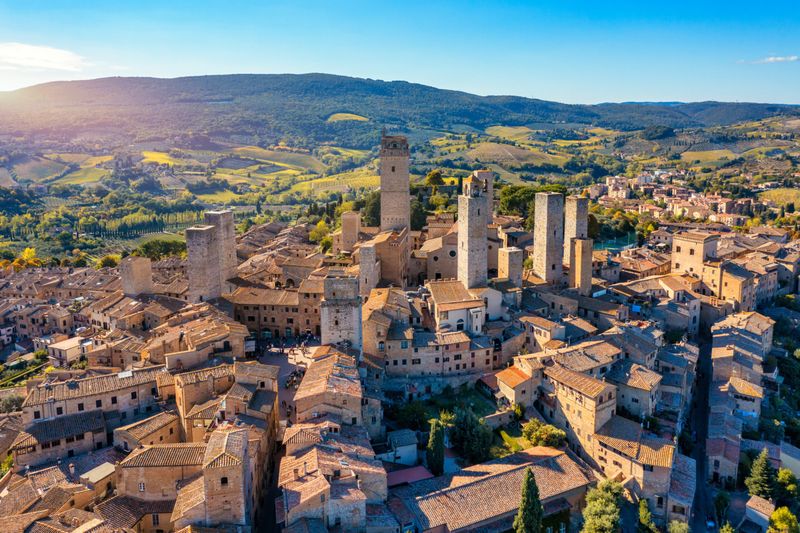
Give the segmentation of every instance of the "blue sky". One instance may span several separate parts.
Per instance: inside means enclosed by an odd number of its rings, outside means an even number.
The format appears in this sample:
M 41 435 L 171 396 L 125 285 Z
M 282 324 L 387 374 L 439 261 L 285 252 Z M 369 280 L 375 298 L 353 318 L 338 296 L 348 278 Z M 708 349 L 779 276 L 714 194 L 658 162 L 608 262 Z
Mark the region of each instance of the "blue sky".
M 286 73 L 321 72 L 389 80 L 405 80 L 481 94 L 511 94 L 572 103 L 592 103 L 610 101 L 687 101 L 710 100 L 800 103 L 800 8 L 796 1 L 751 2 L 685 1 L 658 2 L 502 1 L 314 1 L 291 0 L 254 2 L 236 1 L 82 1 L 0 0 L 0 90 L 8 90 L 46 81 L 111 76 L 175 76 L 230 73 Z

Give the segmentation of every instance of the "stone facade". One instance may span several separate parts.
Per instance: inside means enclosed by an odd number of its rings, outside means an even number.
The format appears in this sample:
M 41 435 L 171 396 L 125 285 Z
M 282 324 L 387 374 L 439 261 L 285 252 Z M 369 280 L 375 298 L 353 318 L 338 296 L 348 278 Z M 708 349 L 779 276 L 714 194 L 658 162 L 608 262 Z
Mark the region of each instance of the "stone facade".
M 487 202 L 487 180 L 479 180 L 475 178 L 468 178 L 464 183 L 464 191 L 458 198 L 458 266 L 457 271 L 458 279 L 468 289 L 486 286 L 488 272 L 486 212 L 490 209 Z
M 535 195 L 535 213 L 533 269 L 535 275 L 546 282 L 552 284 L 557 284 L 562 281 L 563 271 L 563 235 L 564 229 L 563 225 L 564 197 L 560 193 L 550 192 L 540 192 Z
M 205 214 L 205 224 L 191 227 L 186 230 L 188 264 L 189 292 L 190 300 L 194 302 L 204 301 L 217 298 L 230 289 L 226 281 L 236 276 L 237 262 L 235 248 L 235 229 L 232 211 L 210 211 Z
M 577 289 L 578 293 L 584 296 L 591 296 L 592 288 L 592 268 L 593 240 L 586 238 L 572 238 L 570 245 L 571 251 L 571 258 L 569 273 L 569 286 Z
M 323 345 L 345 342 L 356 348 L 361 347 L 362 340 L 361 299 L 359 292 L 359 281 L 358 277 L 346 275 L 343 270 L 337 270 L 331 269 L 323 281 L 324 291 L 320 309 L 321 335 L 321 341 Z
M 393 230 L 400 231 L 404 229 L 410 230 L 409 161 L 410 153 L 407 138 L 400 136 L 388 136 L 384 135 L 381 140 L 380 161 L 381 215 L 380 231 Z
M 126 296 L 137 296 L 141 294 L 151 294 L 153 291 L 153 276 L 151 260 L 145 257 L 130 256 L 121 260 L 119 267 L 123 291 Z
M 503 279 L 507 279 L 516 287 L 522 287 L 523 258 L 524 252 L 520 249 L 516 247 L 505 247 L 499 249 L 498 268 L 498 278 Z
M 585 197 L 573 196 L 567 196 L 565 204 L 564 235 L 564 263 L 571 266 L 571 257 L 572 249 L 571 242 L 573 238 L 588 238 L 588 215 L 589 199 Z

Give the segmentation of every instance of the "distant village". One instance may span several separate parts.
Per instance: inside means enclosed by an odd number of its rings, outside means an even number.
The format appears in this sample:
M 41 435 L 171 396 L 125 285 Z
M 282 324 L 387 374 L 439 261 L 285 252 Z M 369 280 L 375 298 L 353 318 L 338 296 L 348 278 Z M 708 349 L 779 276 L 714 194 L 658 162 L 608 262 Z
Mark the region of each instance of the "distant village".
M 405 137 L 383 135 L 380 153 L 380 227 L 364 226 L 359 212 L 344 212 L 329 254 L 308 239 L 313 225 L 273 223 L 255 226 L 237 237 L 232 211 L 208 211 L 202 224 L 186 229 L 187 257 L 158 260 L 129 255 L 115 268 L 47 267 L 0 271 L 0 335 L 5 371 L 19 370 L 1 384 L 0 399 L 11 406 L 0 418 L 0 448 L 7 470 L 0 480 L 0 531 L 186 533 L 273 531 L 393 533 L 509 531 L 519 508 L 523 479 L 529 470 L 536 478 L 547 532 L 579 531 L 588 492 L 606 479 L 618 482 L 631 502 L 645 501 L 655 524 L 665 530 L 671 522 L 702 523 L 715 514 L 712 494 L 737 486 L 743 454 L 766 451 L 771 465 L 800 476 L 800 450 L 785 438 L 769 438 L 759 428 L 763 408 L 787 386 L 775 362 L 794 355 L 772 341 L 781 316 L 800 324 L 799 313 L 774 304 L 800 290 L 800 241 L 775 226 L 744 226 L 757 213 L 775 207 L 757 200 L 694 193 L 679 172 L 645 172 L 634 178 L 615 176 L 567 196 L 554 192 L 536 193 L 533 231 L 525 231 L 523 218 L 496 214 L 495 173 L 477 170 L 460 185 L 457 212 L 431 215 L 422 231 L 410 231 L 409 146 Z M 468 453 L 452 430 L 445 432 L 443 464 L 433 464 L 426 448 L 445 404 L 467 411 L 495 436 L 532 423 L 563 431 L 563 442 L 481 454 Z M 605 247 L 589 238 L 590 205 L 595 203 L 649 216 L 660 222 L 643 242 Z M 739 530 L 766 532 L 776 499 L 748 493 L 733 523 Z M 410 422 L 408 405 L 426 407 L 421 424 Z

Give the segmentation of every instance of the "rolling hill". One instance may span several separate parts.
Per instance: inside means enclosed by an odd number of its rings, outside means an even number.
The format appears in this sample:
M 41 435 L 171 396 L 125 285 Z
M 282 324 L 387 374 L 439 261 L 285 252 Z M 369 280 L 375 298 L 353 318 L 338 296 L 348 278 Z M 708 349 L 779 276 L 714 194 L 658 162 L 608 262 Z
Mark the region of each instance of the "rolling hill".
M 116 77 L 82 81 L 48 83 L 0 94 L 0 135 L 31 136 L 98 141 L 112 139 L 120 143 L 143 138 L 184 139 L 185 143 L 207 138 L 243 144 L 272 144 L 280 142 L 307 147 L 327 143 L 356 148 L 374 147 L 381 126 L 425 137 L 444 131 L 481 131 L 493 125 L 546 127 L 595 126 L 624 130 L 641 129 L 654 124 L 678 128 L 723 125 L 781 115 L 800 115 L 800 107 L 774 104 L 705 102 L 693 103 L 635 103 L 572 105 L 515 96 L 482 96 L 405 82 L 354 78 L 326 74 L 278 75 L 253 75 L 246 74 L 189 77 L 169 79 Z M 343 115 L 351 120 L 329 120 Z

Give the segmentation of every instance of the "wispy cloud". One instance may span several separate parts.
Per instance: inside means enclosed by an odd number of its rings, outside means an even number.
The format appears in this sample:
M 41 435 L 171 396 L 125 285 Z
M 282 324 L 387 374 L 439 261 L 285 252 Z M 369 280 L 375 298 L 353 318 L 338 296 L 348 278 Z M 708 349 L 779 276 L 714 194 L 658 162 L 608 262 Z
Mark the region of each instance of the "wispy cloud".
M 796 55 L 789 55 L 785 56 L 769 56 L 753 61 L 741 61 L 745 63 L 756 64 L 765 64 L 784 63 L 788 63 L 800 61 L 800 56 Z
M 73 72 L 79 72 L 91 65 L 85 58 L 71 51 L 51 47 L 12 42 L 0 42 L 0 70 L 21 70 L 36 71 L 49 70 Z

